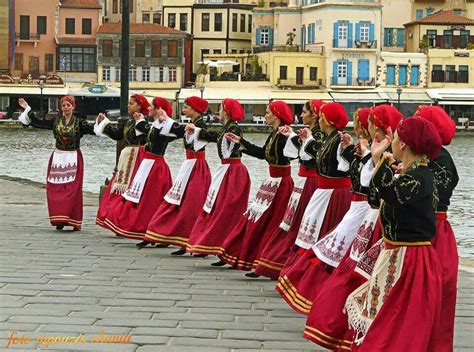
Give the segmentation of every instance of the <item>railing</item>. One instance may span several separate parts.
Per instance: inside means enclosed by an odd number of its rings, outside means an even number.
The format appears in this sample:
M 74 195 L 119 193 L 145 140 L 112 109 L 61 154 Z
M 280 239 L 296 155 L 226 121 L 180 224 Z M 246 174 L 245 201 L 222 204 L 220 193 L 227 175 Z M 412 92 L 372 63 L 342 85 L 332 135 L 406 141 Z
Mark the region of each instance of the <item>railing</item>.
M 281 52 L 299 52 L 300 50 L 300 46 L 298 45 L 259 45 L 252 48 L 253 55 L 258 53 L 274 51 Z
M 340 39 L 333 39 L 333 48 L 344 48 L 344 49 L 348 48 L 363 49 L 376 49 L 378 45 L 377 40 L 369 41 L 368 42 L 362 41 L 352 40 L 347 40 L 347 43 L 342 43 Z M 352 44 L 351 46 L 349 45 Z
M 225 72 L 220 75 L 211 75 L 210 78 L 211 81 L 268 81 L 267 75 L 263 74 L 249 74 L 229 73 Z
M 322 79 L 310 80 L 306 79 L 302 80 L 298 80 L 295 78 L 291 78 L 293 79 L 278 79 L 277 81 L 277 85 L 283 87 L 319 87 L 323 85 L 323 81 Z
M 15 33 L 15 39 L 20 40 L 39 40 L 40 38 L 40 34 L 34 33 Z
M 423 35 L 423 41 L 428 43 L 428 48 L 447 49 L 464 49 L 468 48 L 469 44 L 474 44 L 474 35 L 467 36 L 465 35 L 459 35 L 447 36 L 441 35 L 431 36 Z
M 336 77 L 332 76 L 331 79 L 331 84 L 334 86 L 375 86 L 376 81 L 375 77 L 364 78 L 354 77 Z

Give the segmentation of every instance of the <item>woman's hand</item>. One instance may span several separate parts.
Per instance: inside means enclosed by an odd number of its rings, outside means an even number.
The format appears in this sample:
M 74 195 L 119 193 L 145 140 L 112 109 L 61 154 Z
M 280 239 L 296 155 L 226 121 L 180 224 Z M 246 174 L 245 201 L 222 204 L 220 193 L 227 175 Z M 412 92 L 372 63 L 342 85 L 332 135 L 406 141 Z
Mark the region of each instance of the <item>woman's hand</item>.
M 378 163 L 383 153 L 388 149 L 391 144 L 391 143 L 393 136 L 392 132 L 390 128 L 388 128 L 386 137 L 382 139 L 381 139 L 378 133 L 375 136 L 371 146 L 372 160 L 373 158 L 374 163 Z
M 157 117 L 159 121 L 164 121 L 168 119 L 169 117 L 166 113 L 162 108 L 159 108 L 157 112 Z
M 24 109 L 25 109 L 29 106 L 25 99 L 21 98 L 19 98 L 18 102 L 20 106 Z
M 133 118 L 135 122 L 137 122 L 143 119 L 144 119 L 144 115 L 140 113 L 136 112 L 135 112 L 132 117 Z
M 195 130 L 195 128 L 196 128 L 194 124 L 186 124 L 185 128 L 185 132 L 188 134 L 193 134 Z
M 293 129 L 289 126 L 282 126 L 278 128 L 278 133 L 284 136 L 288 137 L 293 133 Z
M 363 157 L 366 153 L 369 148 L 369 144 L 368 140 L 361 137 L 359 137 L 359 142 L 356 146 L 356 155 L 360 156 L 358 157 Z
M 338 131 L 341 141 L 341 143 L 340 143 L 343 150 L 347 148 L 348 146 L 353 144 L 353 140 L 351 136 L 348 133 L 344 133 L 340 131 Z
M 298 131 L 298 135 L 303 142 L 310 138 L 312 135 L 312 133 L 310 129 L 308 128 L 303 128 Z
M 237 144 L 239 144 L 241 139 L 241 137 L 234 134 L 230 132 L 226 133 L 225 133 L 224 137 L 228 140 Z
M 100 113 L 96 116 L 98 117 L 96 118 L 98 123 L 102 122 L 106 117 L 104 113 Z

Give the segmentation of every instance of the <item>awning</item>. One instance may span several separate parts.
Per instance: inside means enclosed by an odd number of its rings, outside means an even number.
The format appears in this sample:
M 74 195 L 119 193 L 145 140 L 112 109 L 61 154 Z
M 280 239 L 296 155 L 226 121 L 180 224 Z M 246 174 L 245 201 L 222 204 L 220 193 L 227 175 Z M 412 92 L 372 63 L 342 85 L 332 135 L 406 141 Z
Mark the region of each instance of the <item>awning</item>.
M 376 91 L 354 91 L 338 92 L 332 91 L 328 93 L 332 96 L 334 101 L 342 103 L 347 103 L 351 102 L 356 103 L 369 103 L 382 102 L 387 101 L 387 97 L 382 95 Z
M 455 101 L 447 100 L 442 100 L 438 101 L 439 105 L 474 105 L 474 100 L 470 100 L 462 101 L 463 100 L 458 101 L 454 100 Z
M 153 90 L 149 89 L 151 90 L 145 90 L 142 94 L 148 98 L 150 98 L 161 97 L 166 99 L 169 100 L 175 101 L 178 90 L 164 90 L 166 89 L 160 90 Z
M 94 85 L 96 86 L 85 87 L 78 89 L 69 89 L 68 94 L 77 97 L 79 96 L 84 97 L 120 97 L 120 89 L 115 87 L 100 85 Z M 143 94 L 143 90 L 131 90 L 128 95 L 139 94 Z
M 207 100 L 210 103 L 219 103 L 226 98 L 231 98 L 239 100 L 240 103 L 245 104 L 267 104 L 271 97 L 271 90 L 264 88 L 213 88 L 209 87 L 204 89 L 203 94 L 203 98 Z M 179 102 L 184 102 L 185 99 L 191 96 L 201 96 L 201 91 L 198 89 L 181 89 L 179 96 Z
M 333 98 L 327 92 L 304 90 L 272 90 L 271 93 L 271 98 L 275 100 L 280 100 L 284 101 L 289 104 L 303 104 L 311 99 L 320 99 L 326 101 L 333 101 Z
M 428 89 L 427 94 L 434 100 L 438 101 L 442 105 L 474 105 L 474 89 L 465 88 L 463 89 L 457 89 L 453 88 L 451 89 Z
M 424 104 L 429 104 L 433 103 L 432 99 L 429 96 L 425 91 L 421 91 L 417 92 L 413 91 L 403 91 L 400 95 L 400 102 L 406 103 L 410 103 L 417 104 L 415 103 Z M 398 102 L 398 93 L 391 91 L 386 92 L 381 92 L 381 94 L 386 94 L 388 101 L 393 102 Z
M 17 96 L 22 96 L 41 95 L 41 91 L 39 87 L 34 87 L 28 86 L 24 87 L 20 85 L 14 85 L 10 86 L 0 86 L 0 95 Z M 68 87 L 44 87 L 42 94 L 48 96 L 60 96 L 67 95 L 68 91 Z

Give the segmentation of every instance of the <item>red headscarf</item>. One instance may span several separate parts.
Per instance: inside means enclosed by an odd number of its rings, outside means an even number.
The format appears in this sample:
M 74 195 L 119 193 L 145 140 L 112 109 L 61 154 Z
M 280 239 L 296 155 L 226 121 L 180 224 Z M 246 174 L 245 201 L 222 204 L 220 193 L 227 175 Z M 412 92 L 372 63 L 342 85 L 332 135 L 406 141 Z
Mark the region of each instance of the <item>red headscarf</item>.
M 415 114 L 415 115 L 432 122 L 435 126 L 441 138 L 443 145 L 449 145 L 454 137 L 456 130 L 456 125 L 452 118 L 448 115 L 444 109 L 438 106 L 419 106 Z
M 368 131 L 368 121 L 370 110 L 370 108 L 358 108 L 354 114 L 354 124 L 355 126 L 359 125 L 361 127 L 366 131 Z
M 143 95 L 137 94 L 135 94 L 130 97 L 132 97 L 136 100 L 139 107 L 139 112 L 144 115 L 148 115 L 148 111 L 149 105 L 148 101 Z
M 202 114 L 202 113 L 206 112 L 207 108 L 208 108 L 208 104 L 207 100 L 201 98 L 196 96 L 191 96 L 187 98 L 186 99 L 184 103 L 189 106 L 194 110 Z
M 169 101 L 163 98 L 159 97 L 155 97 L 152 102 L 155 108 L 157 109 L 161 108 L 162 109 L 166 112 L 167 116 L 170 117 L 172 116 L 172 107 Z
M 60 103 L 61 105 L 63 101 L 66 101 L 70 103 L 73 107 L 75 110 L 76 105 L 75 98 L 73 96 L 69 95 L 65 96 L 64 96 L 60 99 Z
M 225 112 L 229 115 L 232 120 L 236 121 L 240 121 L 244 119 L 244 109 L 238 100 L 227 98 L 222 101 L 222 107 Z
M 269 103 L 269 107 L 272 113 L 278 118 L 279 118 L 282 123 L 286 125 L 290 125 L 293 123 L 294 119 L 292 111 L 288 104 L 282 101 L 276 100 L 273 101 Z
M 400 121 L 397 131 L 400 140 L 407 144 L 415 154 L 423 154 L 432 160 L 438 156 L 442 146 L 442 142 L 435 125 L 429 121 L 419 117 L 411 117 Z
M 386 132 L 387 132 L 389 126 L 394 132 L 399 123 L 403 118 L 403 115 L 393 106 L 387 104 L 383 104 L 372 108 L 370 110 L 369 118 L 373 123 L 376 127 Z
M 349 120 L 346 112 L 344 108 L 340 103 L 331 102 L 321 106 L 320 111 L 320 115 L 325 118 L 328 123 L 334 126 L 337 130 L 341 130 L 347 125 Z
M 319 117 L 320 111 L 320 109 L 323 104 L 325 104 L 325 102 L 319 99 L 312 99 L 310 100 L 309 101 L 309 105 L 312 112 L 312 113 L 318 117 Z

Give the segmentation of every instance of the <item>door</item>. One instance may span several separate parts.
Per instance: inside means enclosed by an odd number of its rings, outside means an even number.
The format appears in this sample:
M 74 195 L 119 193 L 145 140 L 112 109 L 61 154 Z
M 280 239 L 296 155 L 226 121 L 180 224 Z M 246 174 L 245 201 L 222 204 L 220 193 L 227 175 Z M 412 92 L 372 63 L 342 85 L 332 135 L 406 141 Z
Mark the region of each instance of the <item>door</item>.
M 302 67 L 296 67 L 296 84 L 299 85 L 303 85 L 303 80 L 304 68 Z
M 405 65 L 400 65 L 399 68 L 399 85 L 403 85 L 402 86 L 407 84 L 407 66 Z
M 345 61 L 340 61 L 338 62 L 337 71 L 337 84 L 340 85 L 347 85 L 347 62 Z
M 28 40 L 30 37 L 30 20 L 29 16 L 25 16 L 21 15 L 20 18 L 20 39 L 23 39 Z
M 358 60 L 358 80 L 361 81 L 369 81 L 369 60 Z
M 413 86 L 418 86 L 419 84 L 419 66 L 415 65 L 414 64 L 411 68 L 411 80 L 410 84 Z
M 343 22 L 339 22 L 338 29 L 338 47 L 341 48 L 347 48 L 348 46 L 348 22 L 342 21 Z
M 39 76 L 39 57 L 37 56 L 29 56 L 29 74 L 31 74 L 33 78 L 38 78 Z

